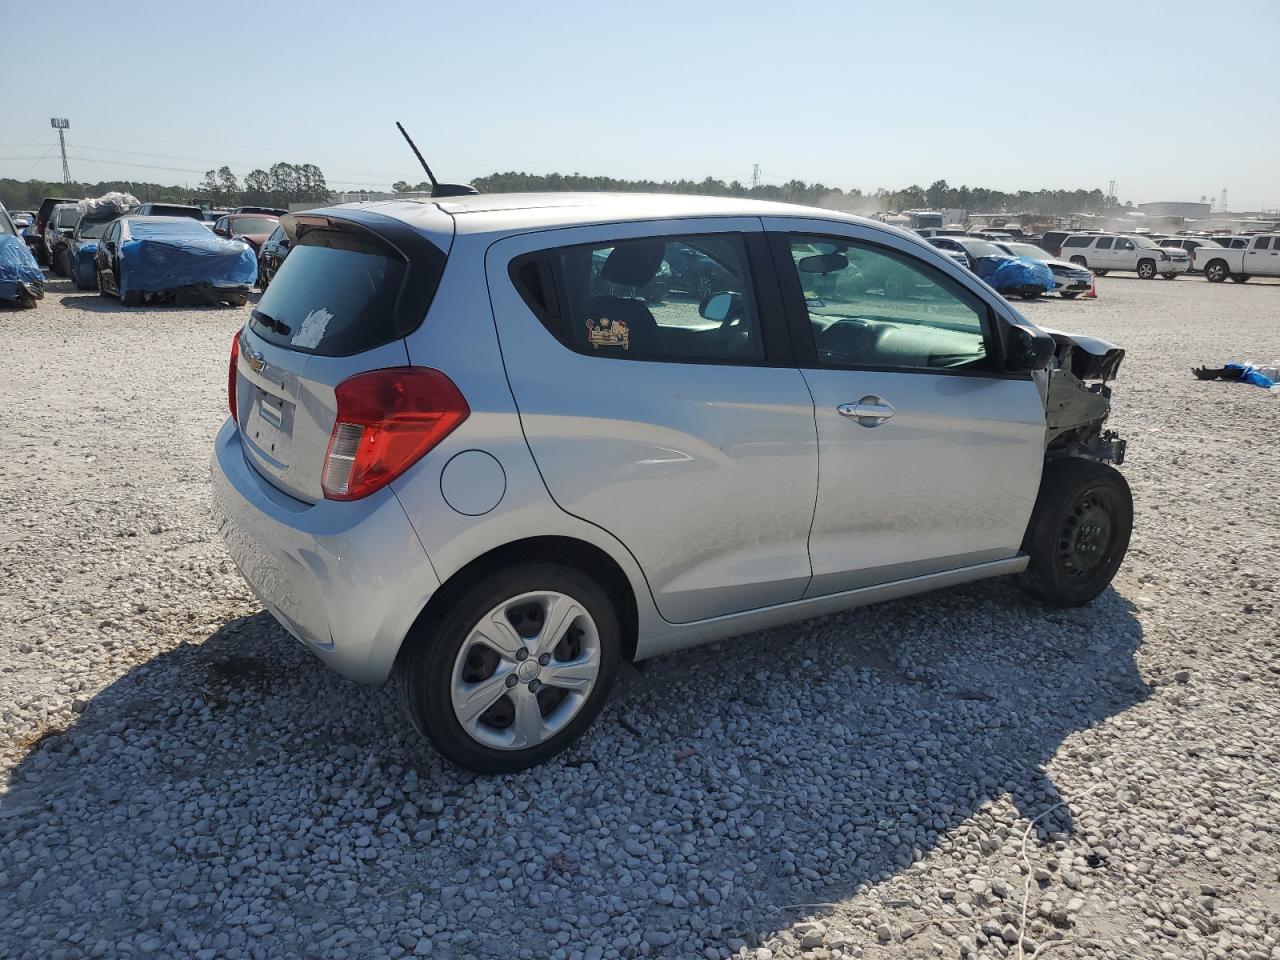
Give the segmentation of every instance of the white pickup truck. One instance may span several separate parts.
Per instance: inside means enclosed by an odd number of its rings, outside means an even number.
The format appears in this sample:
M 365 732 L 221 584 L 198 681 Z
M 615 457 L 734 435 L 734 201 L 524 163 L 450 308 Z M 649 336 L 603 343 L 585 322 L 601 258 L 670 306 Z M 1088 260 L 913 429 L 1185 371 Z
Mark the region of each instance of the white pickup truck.
M 1247 244 L 1239 247 L 1200 247 L 1192 251 L 1193 268 L 1204 272 L 1205 278 L 1211 282 L 1221 282 L 1229 277 L 1233 281 L 1243 283 L 1253 276 L 1280 277 L 1280 233 L 1249 236 Z

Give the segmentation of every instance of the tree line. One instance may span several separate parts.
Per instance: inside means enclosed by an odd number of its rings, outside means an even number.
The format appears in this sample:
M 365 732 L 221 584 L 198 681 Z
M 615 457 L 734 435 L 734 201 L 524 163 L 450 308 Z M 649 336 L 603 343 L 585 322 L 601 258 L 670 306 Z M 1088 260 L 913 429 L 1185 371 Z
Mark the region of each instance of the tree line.
M 267 170 L 257 169 L 248 172 L 242 185 L 227 166 L 208 171 L 201 182 L 190 186 L 121 180 L 65 183 L 37 180 L 0 179 L 0 201 L 7 209 L 35 209 L 43 197 L 97 197 L 109 192 L 128 192 L 143 201 L 186 203 L 195 200 L 217 207 L 256 205 L 287 208 L 290 203 L 323 203 L 329 200 L 329 192 L 323 172 L 315 164 L 294 164 L 281 162 L 271 165 Z
M 929 208 L 962 208 L 971 212 L 1029 212 L 1061 216 L 1077 212 L 1104 213 L 1121 205 L 1098 189 L 1016 191 L 1008 192 L 982 187 L 953 187 L 941 179 L 924 188 L 915 184 L 896 190 L 882 188 L 869 192 L 795 180 L 779 185 L 762 183 L 753 187 L 736 180 L 727 182 L 709 177 L 702 180 L 627 180 L 578 174 L 530 174 L 522 172 L 504 172 L 481 177 L 471 182 L 481 193 L 504 192 L 577 191 L 648 192 L 710 195 L 774 200 L 864 213 Z M 429 182 L 411 186 L 402 180 L 395 185 L 396 190 L 430 190 Z

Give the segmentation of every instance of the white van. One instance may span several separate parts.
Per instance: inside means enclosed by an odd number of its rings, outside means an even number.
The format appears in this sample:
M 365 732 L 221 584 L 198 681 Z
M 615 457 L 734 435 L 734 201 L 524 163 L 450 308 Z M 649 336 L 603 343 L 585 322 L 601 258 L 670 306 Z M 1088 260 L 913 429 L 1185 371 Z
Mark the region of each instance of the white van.
M 1062 244 L 1061 257 L 1102 275 L 1113 270 L 1135 272 L 1142 279 L 1152 279 L 1157 276 L 1172 280 L 1190 268 L 1190 257 L 1185 250 L 1163 248 L 1148 237 L 1105 234 L 1075 234 L 1066 238 Z

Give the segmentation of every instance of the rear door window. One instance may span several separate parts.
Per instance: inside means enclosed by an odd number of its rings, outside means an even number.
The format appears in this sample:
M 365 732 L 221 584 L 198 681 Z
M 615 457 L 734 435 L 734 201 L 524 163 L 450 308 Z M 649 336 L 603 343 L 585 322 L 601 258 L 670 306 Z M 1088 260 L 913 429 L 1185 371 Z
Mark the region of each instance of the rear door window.
M 1266 250 L 1270 248 L 1271 242 L 1271 237 L 1259 237 L 1256 242 L 1256 249 L 1261 250 Z
M 525 298 L 562 343 L 583 354 L 616 359 L 738 363 L 762 362 L 765 352 L 755 292 L 743 236 L 728 233 L 620 240 L 545 251 L 513 266 L 514 279 Z
M 1073 236 L 1066 239 L 1061 246 L 1066 247 L 1085 247 L 1089 246 L 1091 238 L 1087 236 Z
M 1105 237 L 1097 239 L 1096 249 L 1102 250 L 1103 249 L 1110 249 L 1113 244 L 1113 238 Z
M 397 322 L 397 309 L 406 281 L 408 264 L 401 254 L 372 234 L 347 230 L 315 229 L 306 232 L 292 249 L 287 263 L 275 277 L 251 316 L 250 328 L 265 340 L 290 349 L 326 356 L 346 356 L 377 347 L 407 333 Z

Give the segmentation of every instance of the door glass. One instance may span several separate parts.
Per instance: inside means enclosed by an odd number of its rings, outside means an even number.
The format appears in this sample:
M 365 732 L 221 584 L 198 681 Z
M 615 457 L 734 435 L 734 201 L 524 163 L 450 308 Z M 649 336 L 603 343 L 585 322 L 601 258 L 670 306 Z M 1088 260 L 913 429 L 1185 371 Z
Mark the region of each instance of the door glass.
M 987 312 L 981 301 L 951 279 L 909 255 L 835 238 L 792 235 L 788 242 L 803 292 L 820 366 L 935 370 L 944 369 L 985 369 L 989 367 L 983 319 Z
M 1256 242 L 1256 249 L 1261 250 L 1265 250 L 1269 249 L 1271 242 L 1271 237 L 1261 237 Z
M 764 351 L 744 241 L 737 233 L 619 240 L 608 244 L 568 247 L 554 251 L 569 307 L 557 334 L 581 353 L 617 359 L 746 362 L 762 360 Z
M 1131 240 L 1123 239 L 1121 240 L 1117 240 L 1116 249 L 1130 251 L 1136 249 L 1134 244 Z
M 1096 249 L 1102 250 L 1103 249 L 1111 249 L 1113 242 L 1113 238 L 1099 238 L 1096 244 Z

